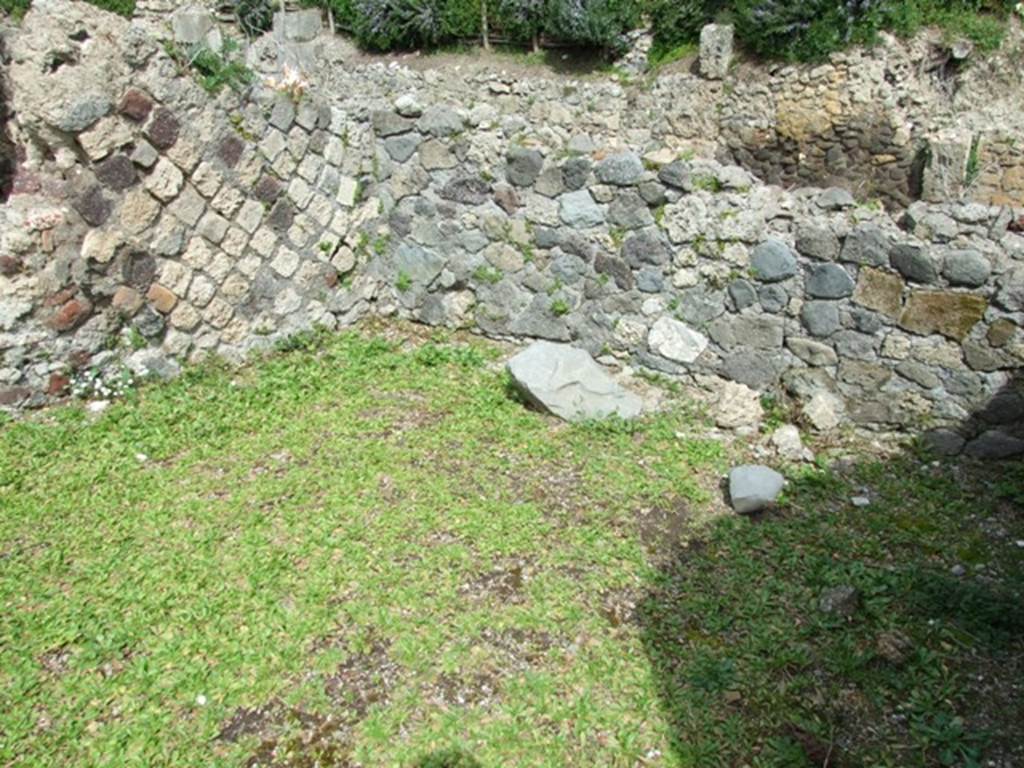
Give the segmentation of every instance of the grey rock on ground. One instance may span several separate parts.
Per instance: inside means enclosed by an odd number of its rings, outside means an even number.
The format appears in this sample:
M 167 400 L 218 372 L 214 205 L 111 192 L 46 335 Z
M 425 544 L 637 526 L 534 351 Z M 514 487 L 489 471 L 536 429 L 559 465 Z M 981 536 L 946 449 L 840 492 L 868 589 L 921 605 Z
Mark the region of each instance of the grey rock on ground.
M 768 467 L 760 465 L 742 465 L 731 470 L 729 476 L 729 491 L 731 504 L 734 510 L 741 514 L 754 513 L 764 509 L 774 503 L 782 491 L 785 481 L 782 475 Z
M 638 416 L 643 411 L 643 401 L 639 396 L 623 388 L 584 350 L 564 344 L 538 341 L 513 357 L 506 366 L 517 389 L 533 404 L 567 421 L 578 421 L 606 418 L 613 415 L 628 419 Z
M 848 585 L 841 585 L 824 590 L 819 599 L 818 607 L 821 612 L 832 615 L 843 617 L 852 616 L 860 603 L 860 593 L 855 587 Z
M 813 461 L 814 453 L 804 446 L 798 428 L 790 424 L 779 426 L 772 434 L 769 440 L 781 458 L 792 461 Z

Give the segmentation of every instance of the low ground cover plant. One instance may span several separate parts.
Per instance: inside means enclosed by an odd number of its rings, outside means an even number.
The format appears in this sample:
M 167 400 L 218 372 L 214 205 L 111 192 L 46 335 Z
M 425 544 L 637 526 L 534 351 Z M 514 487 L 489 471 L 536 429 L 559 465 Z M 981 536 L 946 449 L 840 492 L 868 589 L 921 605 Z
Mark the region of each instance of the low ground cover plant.
M 508 350 L 480 341 L 435 336 L 405 327 L 383 327 L 360 333 L 299 335 L 245 369 L 208 362 L 169 384 L 140 386 L 98 416 L 75 404 L 0 425 L 0 763 L 7 765 L 155 765 L 648 766 L 1003 765 L 1019 763 L 1024 739 L 1023 678 L 1024 473 L 1019 462 L 990 467 L 936 463 L 912 451 L 880 455 L 851 446 L 820 446 L 818 464 L 784 468 L 790 483 L 779 509 L 755 519 L 735 516 L 722 502 L 719 480 L 731 464 L 749 459 L 747 444 L 711 439 L 701 411 L 675 391 L 662 411 L 638 421 L 567 425 L 527 408 L 511 389 L 500 364 Z M 842 611 L 822 609 L 823 595 L 837 589 L 849 598 Z

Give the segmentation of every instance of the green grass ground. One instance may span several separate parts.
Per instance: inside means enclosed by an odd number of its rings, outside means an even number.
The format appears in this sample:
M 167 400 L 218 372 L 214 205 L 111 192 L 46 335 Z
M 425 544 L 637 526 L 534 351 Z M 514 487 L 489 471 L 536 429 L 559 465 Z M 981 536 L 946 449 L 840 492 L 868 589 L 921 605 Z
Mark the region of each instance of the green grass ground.
M 0 765 L 151 766 L 473 766 L 940 765 L 1018 764 L 1024 747 L 1024 621 L 1021 611 L 1024 475 L 1019 464 L 986 469 L 924 463 L 912 455 L 862 459 L 831 469 L 792 469 L 783 507 L 758 519 L 737 519 L 722 505 L 719 478 L 749 447 L 710 440 L 702 416 L 679 397 L 639 424 L 565 425 L 523 407 L 510 394 L 496 347 L 482 342 L 408 341 L 378 333 L 329 336 L 239 370 L 207 364 L 171 384 L 147 387 L 94 420 L 72 405 L 0 429 Z M 862 603 L 847 620 L 817 610 L 820 591 L 839 583 L 858 587 Z M 873 503 L 858 509 L 848 499 L 866 490 Z M 956 562 L 969 569 L 960 579 L 949 572 Z

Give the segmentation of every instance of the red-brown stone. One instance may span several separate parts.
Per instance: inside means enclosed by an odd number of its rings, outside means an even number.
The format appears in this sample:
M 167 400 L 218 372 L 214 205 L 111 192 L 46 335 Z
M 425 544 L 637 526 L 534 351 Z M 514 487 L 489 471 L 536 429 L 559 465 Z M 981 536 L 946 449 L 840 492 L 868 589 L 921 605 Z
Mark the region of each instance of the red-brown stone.
M 238 163 L 240 159 L 245 146 L 243 141 L 238 137 L 234 135 L 228 135 L 222 139 L 218 147 L 218 155 L 226 166 L 233 169 Z
M 256 199 L 265 203 L 272 203 L 278 198 L 281 193 L 281 185 L 272 177 L 268 175 L 263 175 L 253 189 L 253 194 Z
M 19 169 L 15 173 L 12 183 L 11 192 L 12 195 L 25 194 L 36 194 L 40 192 L 42 188 L 42 182 L 39 176 L 34 173 L 23 171 Z
M 72 350 L 68 356 L 67 361 L 71 368 L 76 371 L 82 370 L 88 367 L 91 361 L 91 354 L 86 350 L 82 349 Z
M 61 306 L 55 315 L 50 319 L 49 324 L 53 329 L 59 332 L 64 332 L 75 328 L 87 319 L 92 310 L 92 305 L 85 299 L 72 299 Z
M 77 289 L 74 285 L 61 290 L 45 299 L 42 306 L 48 307 L 59 306 L 69 301 L 75 296 Z
M 0 255 L 0 275 L 7 276 L 11 276 L 19 272 L 23 266 L 22 261 L 17 257 L 6 255 Z
M 153 103 L 149 96 L 137 89 L 133 88 L 125 92 L 122 98 L 118 110 L 126 117 L 136 122 L 141 123 L 148 117 L 153 107 Z
M 74 201 L 73 206 L 87 223 L 94 227 L 99 226 L 106 222 L 113 210 L 112 204 L 104 195 L 101 186 L 94 185 Z
M 176 142 L 179 134 L 180 124 L 176 116 L 169 109 L 161 108 L 154 112 L 146 129 L 146 135 L 152 145 L 158 149 L 165 150 L 173 146 Z
M 69 377 L 61 373 L 54 373 L 50 376 L 46 392 L 47 395 L 54 396 L 60 395 L 64 393 L 70 385 L 70 381 Z
M 137 179 L 135 167 L 131 160 L 124 154 L 114 154 L 95 166 L 96 175 L 100 182 L 109 188 L 118 191 L 122 191 L 132 186 Z

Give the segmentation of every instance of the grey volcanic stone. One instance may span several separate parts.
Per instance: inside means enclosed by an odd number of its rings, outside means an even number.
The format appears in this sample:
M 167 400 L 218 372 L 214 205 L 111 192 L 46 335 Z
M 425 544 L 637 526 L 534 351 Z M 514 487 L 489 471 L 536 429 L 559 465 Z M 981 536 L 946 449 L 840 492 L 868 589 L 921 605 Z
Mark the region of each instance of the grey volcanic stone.
M 152 348 L 138 350 L 130 355 L 127 361 L 127 365 L 137 376 L 165 380 L 175 379 L 181 372 L 181 367 L 179 363 L 159 350 Z
M 860 592 L 851 585 L 841 585 L 825 589 L 819 599 L 818 607 L 821 612 L 846 618 L 852 616 L 856 611 L 860 602 Z
M 991 265 L 988 259 L 978 251 L 972 250 L 959 250 L 948 253 L 943 268 L 943 274 L 952 285 L 972 287 L 978 287 L 984 285 L 988 280 L 991 274 Z
M 824 190 L 818 197 L 816 202 L 818 206 L 826 210 L 839 210 L 852 207 L 856 205 L 856 201 L 849 192 L 844 189 L 834 187 Z
M 731 353 L 723 357 L 720 372 L 724 377 L 743 384 L 755 389 L 762 389 L 774 385 L 778 380 L 785 366 L 777 350 L 761 351 L 742 350 Z
M 696 327 L 706 326 L 709 322 L 722 315 L 725 311 L 725 292 L 717 290 L 705 285 L 700 285 L 679 291 L 677 295 L 679 302 L 677 313 L 680 319 Z
M 985 432 L 967 444 L 964 451 L 967 455 L 981 459 L 1000 459 L 1013 457 L 1024 453 L 1024 440 L 1017 438 L 998 430 L 991 430 Z
M 465 176 L 452 179 L 438 192 L 442 198 L 456 202 L 471 205 L 479 205 L 487 201 L 490 197 L 491 187 L 487 182 L 477 177 Z
M 54 121 L 55 125 L 62 130 L 71 133 L 78 133 L 88 128 L 110 112 L 113 106 L 108 97 L 98 93 L 87 93 L 75 102 L 67 106 L 59 111 Z
M 620 259 L 608 256 L 604 254 L 598 254 L 594 260 L 594 268 L 597 273 L 607 275 L 613 278 L 617 286 L 623 290 L 631 290 L 634 286 L 633 274 L 626 263 Z
M 543 166 L 543 155 L 537 150 L 520 147 L 513 147 L 507 155 L 506 178 L 513 185 L 524 187 L 533 185 L 540 174 Z
M 812 335 L 820 337 L 828 336 L 840 329 L 838 303 L 829 301 L 808 301 L 803 306 L 801 312 L 801 318 L 805 326 Z
M 661 206 L 667 202 L 667 196 L 665 188 L 662 184 L 654 181 L 641 182 L 638 188 L 641 196 L 650 206 L 655 207 Z
M 645 201 L 635 192 L 630 189 L 615 197 L 609 207 L 608 220 L 612 225 L 626 229 L 638 229 L 654 224 L 654 219 Z
M 295 104 L 291 98 L 279 97 L 275 102 L 268 121 L 272 126 L 284 132 L 288 131 L 293 123 L 296 115 Z
M 396 162 L 403 163 L 411 158 L 424 139 L 418 132 L 388 137 L 384 142 L 384 147 L 390 157 Z
M 942 456 L 954 456 L 959 455 L 962 451 L 966 441 L 962 436 L 952 430 L 944 429 L 936 429 L 925 433 L 922 437 L 924 444 L 933 451 Z
M 737 279 L 731 283 L 728 289 L 729 294 L 732 299 L 737 310 L 742 310 L 754 304 L 758 300 L 757 292 L 752 284 L 745 280 L 741 279 Z
M 564 318 L 554 315 L 550 309 L 551 298 L 543 293 L 538 293 L 523 312 L 511 323 L 510 330 L 513 334 L 557 341 L 570 341 L 571 335 Z
M 805 288 L 808 295 L 815 298 L 822 298 L 833 299 L 846 297 L 852 295 L 855 285 L 853 280 L 842 266 L 831 264 L 811 265 L 806 278 Z
M 637 183 L 644 174 L 644 167 L 640 158 L 632 152 L 625 152 L 607 157 L 597 165 L 596 172 L 598 179 L 605 183 L 621 186 L 627 186 Z
M 899 244 L 894 247 L 890 258 L 892 267 L 898 271 L 906 278 L 915 282 L 928 284 L 936 281 L 939 271 L 934 261 L 925 248 L 911 244 Z
M 562 168 L 555 166 L 549 166 L 543 170 L 537 178 L 535 188 L 538 193 L 548 197 L 554 198 L 561 194 L 565 191 Z
M 745 514 L 758 512 L 773 504 L 781 493 L 785 483 L 782 475 L 766 466 L 758 465 L 742 465 L 731 470 L 729 476 L 729 491 L 731 504 L 736 513 Z
M 866 223 L 857 226 L 847 237 L 844 243 L 839 257 L 841 261 L 872 266 L 881 266 L 889 263 L 889 239 L 877 225 Z
M 782 241 L 773 238 L 764 241 L 754 248 L 751 257 L 751 267 L 754 277 L 763 282 L 776 282 L 784 280 L 796 274 L 797 268 L 797 260 L 791 249 Z
M 671 253 L 663 238 L 656 232 L 649 230 L 643 230 L 626 238 L 622 250 L 622 257 L 632 266 L 637 268 L 644 264 L 660 266 L 668 263 L 671 258 Z
M 835 365 L 838 359 L 834 350 L 828 345 L 808 339 L 796 337 L 789 337 L 786 344 L 794 354 L 809 365 L 818 367 Z
M 636 288 L 642 292 L 651 293 L 658 293 L 662 291 L 664 287 L 664 277 L 660 269 L 652 267 L 644 267 L 637 272 L 636 279 Z
M 535 343 L 512 358 L 506 366 L 517 389 L 533 404 L 567 421 L 576 421 L 606 418 L 613 415 L 628 419 L 638 416 L 644 410 L 641 397 L 622 388 L 586 351 L 563 344 L 542 341 Z
M 582 189 L 587 183 L 591 169 L 591 161 L 585 157 L 575 157 L 568 160 L 562 167 L 563 182 L 566 188 L 573 191 Z
M 758 293 L 759 300 L 764 311 L 771 313 L 777 313 L 783 310 L 787 305 L 790 298 L 783 287 L 777 284 L 770 284 L 761 287 Z
M 380 137 L 386 137 L 410 132 L 416 123 L 412 120 L 401 116 L 390 110 L 376 110 L 371 115 L 371 123 L 376 134 Z
M 604 222 L 605 218 L 603 211 L 594 200 L 589 191 L 584 189 L 562 195 L 560 199 L 560 216 L 562 221 L 569 226 L 577 228 L 588 228 L 596 226 Z
M 424 249 L 416 245 L 403 243 L 396 249 L 394 260 L 396 270 L 401 274 L 407 275 L 415 284 L 425 286 L 430 284 L 441 272 L 445 263 L 443 259 L 432 251 Z
M 796 250 L 806 256 L 824 261 L 834 261 L 840 252 L 839 240 L 831 230 L 824 226 L 808 223 L 798 227 L 796 239 Z
M 453 108 L 442 105 L 435 105 L 426 109 L 418 123 L 418 128 L 423 132 L 438 137 L 450 136 L 463 132 L 465 125 L 463 118 Z
M 658 179 L 663 183 L 669 186 L 677 189 L 686 190 L 690 187 L 691 181 L 691 172 L 689 164 L 682 161 L 675 161 L 663 167 L 658 174 Z

